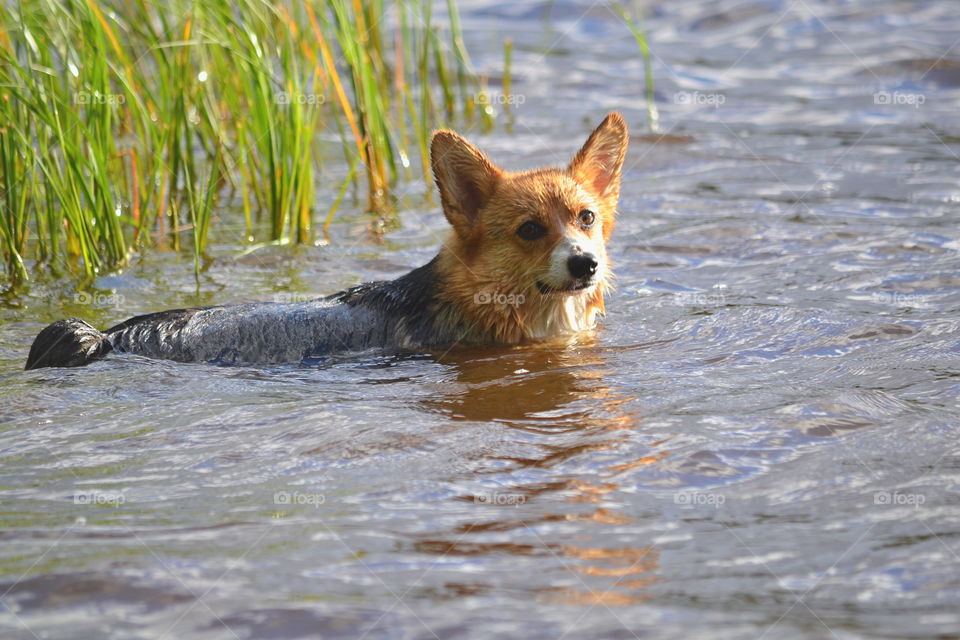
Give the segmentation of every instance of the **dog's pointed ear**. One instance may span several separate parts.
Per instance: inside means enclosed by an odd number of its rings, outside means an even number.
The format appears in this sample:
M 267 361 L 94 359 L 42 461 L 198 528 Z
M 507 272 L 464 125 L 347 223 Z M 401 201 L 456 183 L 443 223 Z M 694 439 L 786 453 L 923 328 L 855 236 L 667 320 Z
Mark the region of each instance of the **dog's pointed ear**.
M 431 164 L 446 218 L 458 233 L 463 234 L 469 230 L 475 221 L 480 210 L 489 199 L 502 176 L 502 171 L 493 165 L 484 154 L 458 134 L 447 130 L 439 130 L 434 133 L 431 142 Z
M 569 169 L 577 180 L 589 188 L 599 197 L 615 207 L 619 196 L 621 173 L 629 139 L 627 126 L 621 114 L 612 111 L 593 132 L 573 160 Z

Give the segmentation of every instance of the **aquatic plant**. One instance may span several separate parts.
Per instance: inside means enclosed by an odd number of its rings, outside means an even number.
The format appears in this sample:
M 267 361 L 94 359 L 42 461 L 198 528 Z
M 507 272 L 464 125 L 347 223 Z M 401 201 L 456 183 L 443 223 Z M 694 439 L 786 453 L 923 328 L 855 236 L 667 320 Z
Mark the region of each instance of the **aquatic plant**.
M 231 203 L 243 211 L 245 241 L 312 242 L 316 218 L 328 223 L 350 185 L 365 187 L 365 208 L 379 215 L 390 215 L 390 192 L 401 173 L 411 178 L 410 157 L 415 153 L 424 159 L 418 170 L 426 174 L 428 135 L 435 126 L 476 121 L 488 127 L 493 115 L 464 48 L 456 3 L 448 1 L 444 27 L 436 23 L 430 0 L 386 4 L 382 1 L 335 0 L 298 3 L 256 0 L 152 3 L 147 0 L 41 0 L 29 3 L 3 3 L 0 10 L 0 250 L 10 280 L 24 280 L 32 262 L 89 276 L 123 265 L 134 251 L 150 246 L 192 250 L 198 271 L 209 234 Z M 323 166 L 349 167 L 332 208 L 319 212 L 315 190 Z
M 653 133 L 658 132 L 659 113 L 655 100 L 654 84 L 651 59 L 651 54 L 644 27 L 640 18 L 634 19 L 626 9 L 616 0 L 611 0 L 611 5 L 631 32 L 640 50 L 644 66 L 644 81 L 645 85 L 648 128 Z

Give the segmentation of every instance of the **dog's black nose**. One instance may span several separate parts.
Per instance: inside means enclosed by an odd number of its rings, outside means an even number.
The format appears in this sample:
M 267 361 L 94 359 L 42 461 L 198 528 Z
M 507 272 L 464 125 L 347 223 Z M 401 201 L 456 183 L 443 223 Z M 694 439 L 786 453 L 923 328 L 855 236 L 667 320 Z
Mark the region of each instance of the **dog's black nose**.
M 569 272 L 574 279 L 579 279 L 594 275 L 598 266 L 598 262 L 592 254 L 586 253 L 585 254 L 575 255 L 570 257 L 567 262 Z

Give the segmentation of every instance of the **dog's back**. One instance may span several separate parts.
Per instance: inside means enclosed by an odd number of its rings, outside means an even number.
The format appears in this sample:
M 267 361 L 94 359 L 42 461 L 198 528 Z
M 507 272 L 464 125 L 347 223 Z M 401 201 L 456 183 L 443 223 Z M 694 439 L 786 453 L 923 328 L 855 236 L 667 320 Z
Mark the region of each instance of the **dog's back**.
M 295 363 L 349 351 L 406 349 L 438 344 L 455 339 L 455 326 L 440 326 L 433 296 L 435 285 L 434 262 L 392 281 L 369 283 L 326 297 L 303 302 L 287 303 L 268 302 L 163 311 L 134 317 L 103 332 L 79 319 L 62 320 L 47 327 L 38 335 L 31 349 L 26 368 L 83 366 L 113 351 L 129 353 L 184 362 L 249 363 Z
M 134 318 L 108 330 L 106 334 L 114 350 L 185 362 L 250 363 L 267 363 L 296 362 L 337 352 L 355 351 L 390 345 L 390 324 L 377 312 L 368 308 L 334 303 L 321 299 L 306 302 L 288 303 L 257 303 L 163 312 Z

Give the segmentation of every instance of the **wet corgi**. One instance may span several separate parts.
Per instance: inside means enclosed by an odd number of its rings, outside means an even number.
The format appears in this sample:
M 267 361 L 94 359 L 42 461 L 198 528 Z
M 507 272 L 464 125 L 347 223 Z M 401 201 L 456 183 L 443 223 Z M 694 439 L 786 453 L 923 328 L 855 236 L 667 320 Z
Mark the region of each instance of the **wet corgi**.
M 614 227 L 622 167 L 628 142 L 627 127 L 621 115 L 612 112 L 593 132 L 568 167 L 512 173 L 499 169 L 480 151 L 451 130 L 435 131 L 431 144 L 431 162 L 442 205 L 453 232 L 432 261 L 395 280 L 363 284 L 324 298 L 299 303 L 260 303 L 173 310 L 134 317 L 103 332 L 79 319 L 60 320 L 40 331 L 31 348 L 25 368 L 83 366 L 113 350 L 186 362 L 249 363 L 308 362 L 331 354 L 370 349 L 399 351 L 437 349 L 459 344 L 511 345 L 590 329 L 604 310 L 604 294 L 612 279 L 605 246 Z

